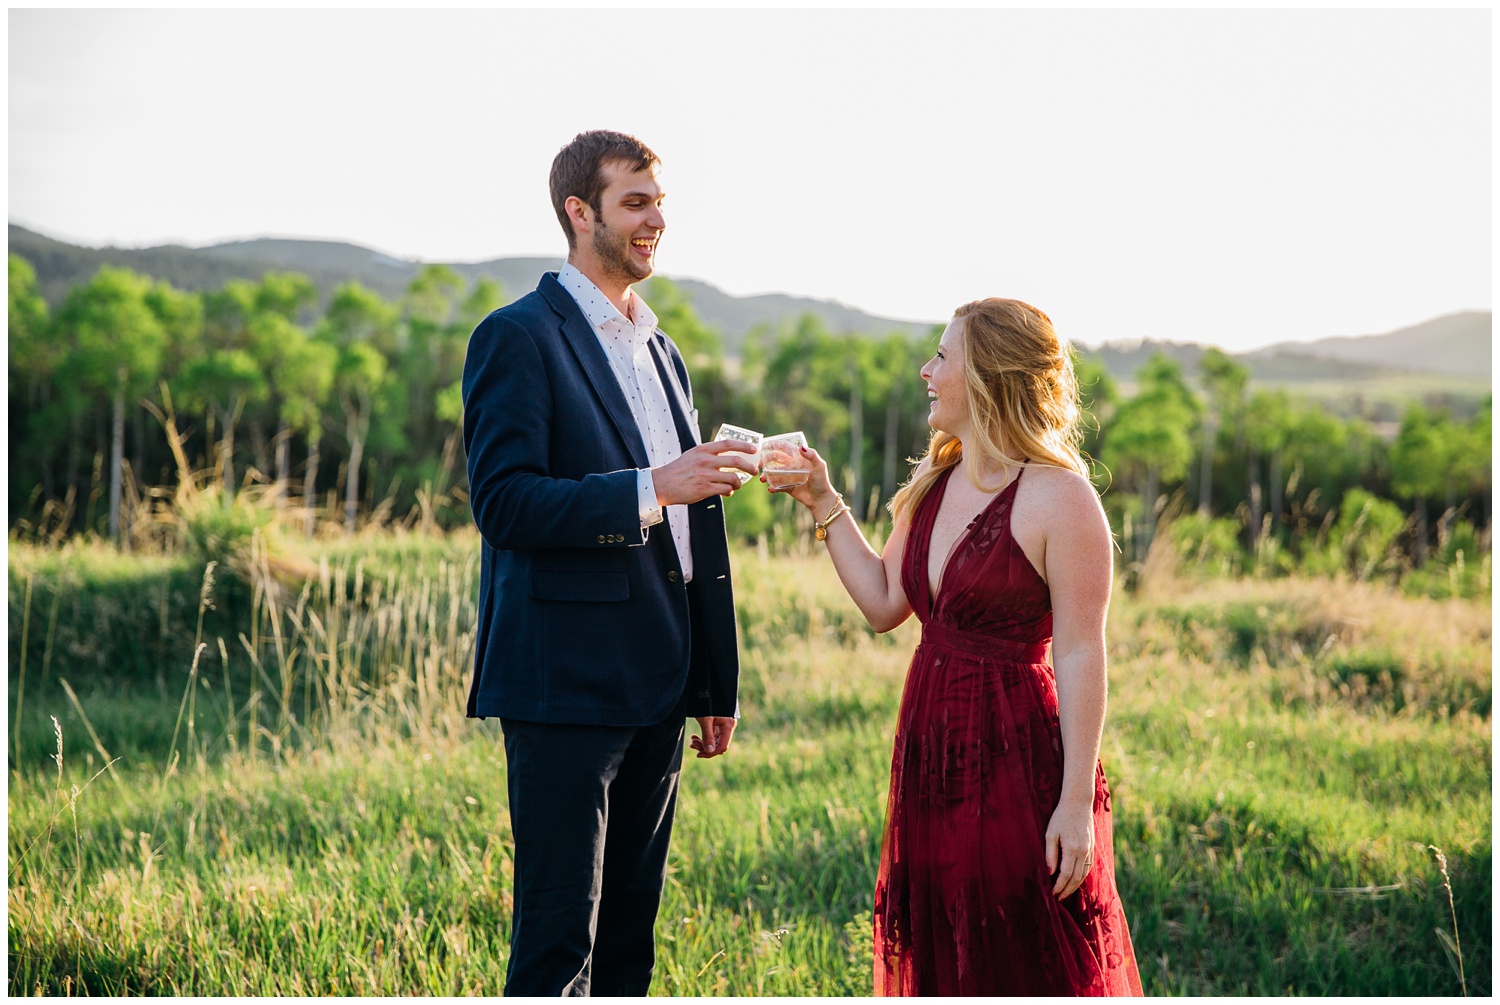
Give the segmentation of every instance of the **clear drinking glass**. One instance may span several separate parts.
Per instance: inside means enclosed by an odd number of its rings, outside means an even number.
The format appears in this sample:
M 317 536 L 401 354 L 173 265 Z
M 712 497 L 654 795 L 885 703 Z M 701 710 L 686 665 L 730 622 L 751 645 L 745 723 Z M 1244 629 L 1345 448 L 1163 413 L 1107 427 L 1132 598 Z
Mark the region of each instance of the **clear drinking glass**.
M 761 440 L 761 466 L 770 488 L 781 489 L 798 486 L 807 482 L 811 472 L 810 462 L 800 449 L 808 444 L 803 432 L 797 431 L 766 436 Z
M 731 439 L 749 443 L 757 448 L 757 457 L 763 438 L 760 432 L 724 423 L 714 433 L 713 440 Z M 737 468 L 720 468 L 724 471 L 732 471 L 737 474 L 742 485 L 748 482 L 753 476 Z

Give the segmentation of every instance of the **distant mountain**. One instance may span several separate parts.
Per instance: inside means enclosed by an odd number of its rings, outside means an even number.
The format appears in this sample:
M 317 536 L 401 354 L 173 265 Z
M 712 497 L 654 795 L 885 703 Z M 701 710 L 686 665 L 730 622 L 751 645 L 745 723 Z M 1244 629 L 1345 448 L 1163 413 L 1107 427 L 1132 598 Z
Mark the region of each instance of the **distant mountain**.
M 1489 384 L 1492 370 L 1492 311 L 1468 311 L 1445 316 L 1387 334 L 1328 338 L 1311 342 L 1282 342 L 1233 356 L 1261 383 L 1287 386 L 1387 380 L 1418 374 L 1461 379 L 1464 385 Z M 1130 382 L 1150 358 L 1159 353 L 1178 361 L 1188 377 L 1196 378 L 1207 345 L 1145 340 L 1079 347 L 1084 356 L 1098 360 L 1115 378 Z
M 36 269 L 43 296 L 55 307 L 71 286 L 86 282 L 104 263 L 130 268 L 187 289 L 216 289 L 232 278 L 259 279 L 267 270 L 298 271 L 308 276 L 325 297 L 338 285 L 354 279 L 391 300 L 401 295 L 422 264 L 344 242 L 266 238 L 222 243 L 202 248 L 167 246 L 141 249 L 89 248 L 66 244 L 13 224 L 9 225 L 9 249 L 27 258 Z M 1462 380 L 1465 387 L 1488 386 L 1492 365 L 1492 312 L 1472 311 L 1450 315 L 1384 335 L 1329 338 L 1309 343 L 1280 343 L 1236 356 L 1259 382 L 1280 385 L 1385 381 L 1415 373 Z M 738 353 L 748 332 L 760 325 L 775 326 L 811 313 L 834 332 L 929 334 L 933 324 L 878 317 L 836 302 L 778 294 L 737 297 L 699 279 L 673 278 L 706 323 L 721 330 L 730 353 Z M 1188 377 L 1196 377 L 1204 344 L 1148 341 L 1080 347 L 1084 354 L 1100 360 L 1112 375 L 1128 384 L 1153 353 L 1162 352 L 1179 361 Z M 501 283 L 509 299 L 532 290 L 541 274 L 560 265 L 561 258 L 517 257 L 448 265 L 469 280 L 484 275 Z
M 1370 360 L 1323 358 L 1291 352 L 1268 353 L 1229 354 L 1247 368 L 1254 380 L 1275 384 L 1290 384 L 1332 381 L 1359 381 L 1395 376 L 1408 371 Z M 1164 355 L 1176 361 L 1188 378 L 1196 379 L 1199 375 L 1202 357 L 1209 347 L 1201 344 L 1150 340 L 1127 342 L 1108 342 L 1096 347 L 1078 346 L 1080 354 L 1101 363 L 1107 372 L 1121 380 L 1131 381 L 1154 355 Z M 1290 348 L 1301 344 L 1290 343 Z
M 168 281 L 181 289 L 214 289 L 235 278 L 258 280 L 267 270 L 296 271 L 307 275 L 325 298 L 338 285 L 355 279 L 390 300 L 400 296 L 424 262 L 394 258 L 374 250 L 343 242 L 267 238 L 222 243 L 202 248 L 165 246 L 141 249 L 89 248 L 66 244 L 13 224 L 9 225 L 9 250 L 28 259 L 36 270 L 42 294 L 51 305 L 59 304 L 71 286 L 87 282 L 102 264 L 124 267 Z M 758 325 L 775 325 L 810 312 L 835 332 L 926 334 L 931 324 L 882 318 L 833 301 L 774 294 L 738 298 L 702 280 L 670 278 L 688 295 L 701 319 L 720 330 L 730 351 L 737 354 L 747 333 Z M 473 263 L 445 263 L 470 281 L 482 275 L 500 282 L 509 300 L 532 290 L 543 272 L 558 268 L 562 258 L 516 257 Z
M 229 261 L 255 262 L 266 268 L 335 274 L 351 277 L 369 277 L 369 284 L 399 282 L 403 284 L 417 271 L 421 263 L 402 260 L 371 249 L 341 242 L 300 239 L 259 238 L 251 240 L 226 242 L 197 249 L 195 253 Z
M 1448 315 L 1382 335 L 1332 337 L 1305 343 L 1278 343 L 1244 355 L 1247 361 L 1283 357 L 1331 359 L 1350 362 L 1375 363 L 1402 370 L 1414 370 L 1470 377 L 1490 374 L 1492 370 L 1492 311 L 1468 311 Z

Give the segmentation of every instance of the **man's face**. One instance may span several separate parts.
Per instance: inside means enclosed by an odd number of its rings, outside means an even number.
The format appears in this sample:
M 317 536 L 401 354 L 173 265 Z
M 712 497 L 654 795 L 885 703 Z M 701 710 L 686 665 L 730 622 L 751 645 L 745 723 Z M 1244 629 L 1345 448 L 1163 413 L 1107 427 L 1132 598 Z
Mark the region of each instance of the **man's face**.
M 592 235 L 591 247 L 607 277 L 628 285 L 648 278 L 654 271 L 654 254 L 665 224 L 661 206 L 665 196 L 652 169 L 632 171 L 623 162 L 608 162 L 601 167 L 607 183 L 600 197 L 599 212 Z

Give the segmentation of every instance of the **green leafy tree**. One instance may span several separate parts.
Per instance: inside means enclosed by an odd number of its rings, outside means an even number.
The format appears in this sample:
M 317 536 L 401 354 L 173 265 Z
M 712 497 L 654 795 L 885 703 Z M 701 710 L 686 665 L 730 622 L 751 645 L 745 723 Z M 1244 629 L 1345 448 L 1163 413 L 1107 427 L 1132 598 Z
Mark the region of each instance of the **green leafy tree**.
M 1119 401 L 1118 385 L 1099 360 L 1070 347 L 1080 396 L 1080 428 L 1083 434 L 1081 449 L 1086 458 L 1095 459 L 1099 454 L 1104 426 L 1112 419 Z
M 1445 547 L 1465 497 L 1472 499 L 1488 494 L 1491 475 L 1492 437 L 1491 407 L 1488 398 L 1478 413 L 1467 423 L 1449 421 L 1446 439 L 1445 506 L 1439 530 L 1440 546 Z
M 325 342 L 304 339 L 282 361 L 277 376 L 277 387 L 281 396 L 280 415 L 288 429 L 302 434 L 308 443 L 302 495 L 304 508 L 305 531 L 310 537 L 314 531 L 317 503 L 317 480 L 321 457 L 321 446 L 324 433 L 324 409 L 331 396 L 339 354 L 337 348 Z
M 349 448 L 348 468 L 346 478 L 345 529 L 350 535 L 354 531 L 358 507 L 360 472 L 374 408 L 387 376 L 387 360 L 374 347 L 363 342 L 355 342 L 346 346 L 339 355 L 334 374 L 335 391 L 343 410 L 345 432 Z
M 438 502 L 446 496 L 456 470 L 461 470 L 460 451 L 462 420 L 461 374 L 469 336 L 480 321 L 504 302 L 503 289 L 497 281 L 481 276 L 451 308 L 431 347 L 431 374 L 426 383 L 432 403 L 429 416 L 413 405 L 413 428 L 422 430 L 423 436 L 412 438 L 417 448 L 409 452 L 417 461 L 412 484 L 423 487 L 417 499 L 425 526 L 432 526 L 439 512 Z M 441 437 L 441 448 L 435 452 L 428 444 Z
M 314 337 L 335 347 L 338 353 L 334 369 L 334 396 L 341 408 L 345 437 L 349 451 L 345 479 L 345 530 L 353 532 L 358 503 L 362 466 L 379 410 L 383 411 L 390 423 L 405 401 L 393 402 L 387 392 L 396 385 L 388 377 L 391 360 L 400 358 L 400 306 L 388 303 L 355 281 L 337 288 Z M 399 439 L 399 431 L 390 438 Z
M 927 347 L 899 333 L 892 333 L 873 345 L 870 357 L 871 366 L 866 376 L 866 387 L 872 402 L 884 401 L 884 425 L 880 442 L 881 471 L 879 485 L 882 500 L 889 500 L 894 494 L 904 473 L 902 461 L 907 457 L 920 453 L 928 431 L 926 423 L 927 398 L 925 384 L 920 375 L 921 366 L 926 360 Z M 920 430 L 914 429 L 920 423 Z
M 1293 410 L 1282 454 L 1288 474 L 1286 516 L 1291 523 L 1293 541 L 1303 548 L 1316 548 L 1315 539 L 1335 516 L 1344 494 L 1361 485 L 1366 474 L 1374 465 L 1375 438 L 1370 426 L 1360 418 L 1342 419 L 1320 408 L 1304 406 Z
M 457 463 L 463 425 L 463 406 L 461 388 L 461 381 L 455 381 L 437 394 L 435 402 L 435 410 L 438 420 L 449 429 L 444 440 L 438 474 L 431 491 L 434 497 L 443 495 L 448 489 L 448 480 L 451 476 Z
M 1183 379 L 1180 365 L 1158 352 L 1139 373 L 1140 390 L 1134 397 L 1120 404 L 1104 436 L 1103 445 L 1109 465 L 1139 489 L 1142 516 L 1140 534 L 1135 536 L 1137 556 L 1142 556 L 1149 547 L 1163 486 L 1183 480 L 1193 455 L 1193 430 L 1198 417 L 1198 403 Z
M 175 408 L 169 397 L 169 387 L 182 385 L 181 376 L 185 368 L 203 353 L 204 302 L 200 293 L 177 290 L 165 281 L 156 281 L 146 295 L 146 304 L 161 324 L 166 336 L 158 378 L 144 396 L 158 413 L 165 414 Z M 157 427 L 149 421 L 145 409 L 133 411 L 134 469 L 144 474 L 151 446 L 148 442 L 147 431 Z M 157 439 L 154 443 L 159 457 L 161 442 Z
M 8 263 L 8 349 L 11 393 L 15 396 L 18 380 L 35 384 L 49 379 L 62 354 L 60 345 L 51 336 L 49 310 L 39 291 L 35 272 L 30 262 L 11 252 Z
M 154 384 L 167 336 L 160 321 L 145 302 L 152 285 L 149 280 L 130 271 L 105 266 L 84 286 L 72 289 L 58 316 L 59 328 L 69 333 L 76 348 L 77 378 L 81 387 L 107 397 L 111 401 L 108 528 L 111 539 L 120 542 L 125 418 L 126 400 Z
M 232 498 L 235 490 L 234 460 L 235 430 L 239 417 L 247 404 L 263 402 L 269 397 L 269 384 L 261 364 L 247 349 L 214 349 L 188 365 L 181 378 L 189 402 L 212 412 L 219 420 L 222 434 L 219 440 L 219 466 L 225 498 Z
M 9 256 L 8 317 L 8 387 L 10 398 L 10 426 L 13 431 L 24 431 L 25 450 L 18 456 L 16 440 L 12 440 L 12 481 L 40 477 L 44 497 L 51 498 L 55 495 L 51 458 L 61 434 L 55 423 L 40 421 L 50 410 L 54 373 L 64 357 L 64 344 L 53 335 L 49 310 L 39 291 L 36 274 L 30 263 L 12 252 Z M 13 492 L 11 505 L 14 510 L 16 497 Z
M 294 430 L 308 431 L 315 425 L 321 427 L 321 420 L 311 414 L 328 401 L 337 351 L 325 343 L 312 344 L 307 332 L 282 313 L 266 311 L 256 314 L 249 326 L 249 351 L 267 378 L 267 395 L 263 398 L 270 417 L 278 426 L 274 437 L 276 505 L 280 506 L 288 492 L 291 471 L 290 450 Z M 259 428 L 260 420 L 257 416 L 255 428 Z
M 865 440 L 864 405 L 866 395 L 870 389 L 873 355 L 868 341 L 855 335 L 842 337 L 848 387 L 847 394 L 849 422 L 849 453 L 847 490 L 852 500 L 862 500 L 862 490 L 867 482 L 863 471 Z
M 459 310 L 464 284 L 462 277 L 448 266 L 431 264 L 423 267 L 409 284 L 402 302 L 406 331 L 399 365 L 402 381 L 405 385 L 409 418 L 407 428 L 411 442 L 418 444 L 434 444 L 438 424 L 434 405 L 436 392 L 460 376 L 463 350 L 468 332 L 453 320 Z
M 217 290 L 206 291 L 202 294 L 203 312 L 203 338 L 206 345 L 212 348 L 242 348 L 245 342 L 247 329 L 251 319 L 257 312 L 256 301 L 261 292 L 257 283 L 241 279 L 233 279 Z
M 162 378 L 170 381 L 192 360 L 204 351 L 205 303 L 201 295 L 176 289 L 164 281 L 156 281 L 145 296 L 147 306 L 158 319 L 167 337 L 162 358 Z
M 1244 437 L 1244 420 L 1249 374 L 1248 369 L 1217 347 L 1210 347 L 1204 353 L 1200 365 L 1207 402 L 1200 458 L 1199 512 L 1206 515 L 1211 512 L 1214 462 L 1221 430 L 1229 432 L 1235 444 L 1242 444 Z
M 852 499 L 857 499 L 858 475 L 854 464 L 859 458 L 854 443 L 863 439 L 858 350 L 852 337 L 832 335 L 815 315 L 806 314 L 776 337 L 767 356 L 761 386 L 765 401 L 765 432 L 801 429 L 829 463 L 833 481 Z
M 272 314 L 294 323 L 299 321 L 304 313 L 317 302 L 317 289 L 307 276 L 297 273 L 271 271 L 264 274 L 253 295 L 253 309 L 255 314 Z
M 178 387 L 184 408 L 202 413 L 204 420 L 205 454 L 217 455 L 216 464 L 223 478 L 232 479 L 235 430 L 224 428 L 225 413 L 197 382 L 203 378 L 213 380 L 212 373 L 215 368 L 223 370 L 223 362 L 208 367 L 204 358 L 212 353 L 250 352 L 249 326 L 256 315 L 259 284 L 245 279 L 232 279 L 216 290 L 202 292 L 203 316 L 201 343 L 178 372 Z M 244 403 L 231 412 L 237 422 Z
M 356 281 L 338 287 L 331 297 L 321 325 L 321 337 L 343 347 L 360 341 L 370 345 L 389 360 L 398 357 L 400 347 L 398 343 L 400 307 L 387 302 L 377 293 L 366 288 Z
M 425 264 L 408 284 L 404 297 L 404 306 L 410 317 L 419 318 L 434 325 L 443 325 L 451 320 L 464 292 L 464 282 L 461 276 L 449 266 L 441 264 Z
M 1284 453 L 1292 433 L 1294 420 L 1289 399 L 1285 391 L 1258 391 L 1253 394 L 1245 409 L 1244 430 L 1249 457 L 1249 534 L 1252 551 L 1260 537 L 1265 515 L 1269 515 L 1273 531 L 1279 526 L 1284 500 Z M 1260 478 L 1260 458 L 1268 461 L 1269 510 L 1263 513 L 1262 502 L 1263 496 Z
M 1418 566 L 1425 564 L 1428 550 L 1428 524 L 1427 501 L 1442 495 L 1448 483 L 1452 430 L 1446 416 L 1431 414 L 1417 404 L 1406 412 L 1391 449 L 1392 487 L 1398 496 L 1411 501 L 1416 528 L 1415 556 Z
M 467 337 L 485 316 L 504 305 L 505 300 L 503 287 L 499 282 L 488 277 L 480 276 L 475 281 L 469 292 L 460 305 L 457 323 Z
M 275 481 L 278 488 L 284 490 L 288 475 L 289 453 L 288 432 L 280 415 L 280 397 L 276 389 L 276 376 L 283 360 L 305 336 L 296 319 L 316 300 L 316 289 L 305 276 L 295 273 L 268 272 L 253 286 L 236 283 L 228 287 L 235 290 L 232 330 L 216 341 L 219 348 L 244 350 L 256 361 L 268 379 L 268 393 L 246 400 L 243 412 L 257 469 L 264 476 L 272 466 L 270 455 L 274 451 L 276 468 Z M 268 438 L 267 430 L 275 427 L 276 433 Z

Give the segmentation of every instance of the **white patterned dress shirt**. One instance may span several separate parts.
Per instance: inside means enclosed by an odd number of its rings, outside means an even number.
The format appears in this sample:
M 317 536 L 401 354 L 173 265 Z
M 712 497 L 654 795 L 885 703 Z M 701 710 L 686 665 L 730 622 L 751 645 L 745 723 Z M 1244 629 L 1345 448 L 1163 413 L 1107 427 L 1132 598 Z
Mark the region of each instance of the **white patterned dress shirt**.
M 632 289 L 628 294 L 629 317 L 623 316 L 607 296 L 572 263 L 565 263 L 558 273 L 558 281 L 576 301 L 595 332 L 630 407 L 653 467 L 660 467 L 679 457 L 682 451 L 667 397 L 648 342 L 656 332 L 657 318 L 644 301 Z M 677 550 L 684 582 L 691 582 L 693 569 L 687 509 L 684 505 L 665 506 L 665 516 Z M 663 520 L 663 508 L 658 503 L 650 468 L 638 469 L 637 489 L 641 528 L 648 528 Z

